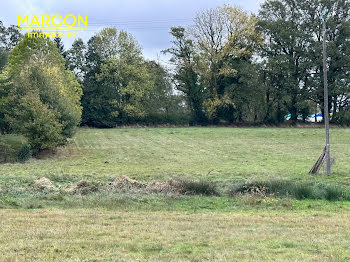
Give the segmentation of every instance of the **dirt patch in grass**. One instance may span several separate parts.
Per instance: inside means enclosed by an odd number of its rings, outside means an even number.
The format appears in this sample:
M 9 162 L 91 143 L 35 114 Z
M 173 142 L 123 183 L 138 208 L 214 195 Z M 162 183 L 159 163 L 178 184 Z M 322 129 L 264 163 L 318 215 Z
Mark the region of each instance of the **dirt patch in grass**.
M 53 184 L 51 180 L 45 177 L 41 177 L 33 181 L 29 186 L 29 188 L 33 190 L 48 191 L 58 191 L 58 188 Z

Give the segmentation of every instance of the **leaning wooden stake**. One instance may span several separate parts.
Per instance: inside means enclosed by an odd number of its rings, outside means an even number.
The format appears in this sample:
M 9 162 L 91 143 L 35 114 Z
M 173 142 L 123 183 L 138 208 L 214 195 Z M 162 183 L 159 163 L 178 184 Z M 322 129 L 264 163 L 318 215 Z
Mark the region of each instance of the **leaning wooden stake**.
M 320 170 L 325 160 L 326 156 L 326 147 L 325 147 L 321 155 L 318 159 L 317 161 L 312 168 L 309 173 L 311 174 L 315 174 L 319 173 Z

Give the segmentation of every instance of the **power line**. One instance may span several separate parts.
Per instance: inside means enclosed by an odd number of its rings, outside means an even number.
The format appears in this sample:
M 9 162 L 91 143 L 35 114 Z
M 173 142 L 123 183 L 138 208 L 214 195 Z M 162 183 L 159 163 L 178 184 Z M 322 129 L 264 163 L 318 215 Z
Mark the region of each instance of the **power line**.
M 121 21 L 109 20 L 99 19 L 101 20 L 95 19 L 90 19 L 88 23 L 90 24 L 93 23 L 108 23 L 125 24 L 144 23 L 159 23 L 178 22 L 184 22 L 193 21 L 193 19 L 191 18 L 181 18 L 177 19 L 168 19 L 150 20 L 137 20 Z

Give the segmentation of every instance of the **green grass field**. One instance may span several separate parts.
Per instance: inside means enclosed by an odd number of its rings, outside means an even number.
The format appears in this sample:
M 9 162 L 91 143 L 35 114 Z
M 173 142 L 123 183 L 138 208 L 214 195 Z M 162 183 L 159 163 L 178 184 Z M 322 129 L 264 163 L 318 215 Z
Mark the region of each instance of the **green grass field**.
M 96 179 L 105 179 L 112 176 L 127 175 L 133 178 L 143 180 L 166 180 L 173 177 L 203 178 L 220 181 L 274 177 L 302 179 L 309 178 L 308 172 L 319 156 L 324 146 L 324 137 L 323 130 L 306 128 L 302 129 L 250 128 L 161 128 L 145 129 L 80 129 L 70 145 L 63 149 L 55 156 L 48 156 L 47 159 L 33 160 L 26 164 L 9 164 L 0 166 L 1 178 L 8 177 L 34 178 L 39 176 L 75 178 L 84 176 Z M 350 129 L 334 129 L 331 134 L 332 144 L 332 156 L 336 158 L 336 164 L 333 170 L 334 176 L 327 179 L 340 181 L 349 185 L 350 155 Z
M 308 182 L 340 185 L 346 188 L 350 183 L 350 129 L 333 129 L 331 133 L 332 145 L 332 156 L 336 158 L 332 176 L 312 176 L 307 173 L 322 151 L 324 140 L 323 129 L 299 128 L 147 128 L 131 129 L 80 129 L 67 147 L 59 149 L 57 155 L 47 155 L 39 159 L 33 159 L 24 164 L 0 164 L 0 261 L 315 261 L 350 261 L 350 202 L 318 200 L 300 200 L 270 196 L 257 196 L 253 195 L 230 197 L 224 191 L 238 181 L 284 179 Z M 143 182 L 183 179 L 205 180 L 217 184 L 223 195 L 214 197 L 178 195 L 144 194 L 139 192 L 93 193 L 86 195 L 70 195 L 63 192 L 39 192 L 27 189 L 30 182 L 40 177 L 46 176 L 59 188 L 66 187 L 83 179 L 100 183 L 106 183 L 123 174 Z

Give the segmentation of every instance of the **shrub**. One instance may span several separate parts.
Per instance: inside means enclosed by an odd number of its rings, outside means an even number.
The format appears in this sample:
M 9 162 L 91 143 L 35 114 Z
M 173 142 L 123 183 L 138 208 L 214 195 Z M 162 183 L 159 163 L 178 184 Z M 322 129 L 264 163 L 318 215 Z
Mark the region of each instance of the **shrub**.
M 41 102 L 38 94 L 33 94 L 20 98 L 18 107 L 8 114 L 8 119 L 11 126 L 15 131 L 24 135 L 27 139 L 33 150 L 34 154 L 35 154 L 42 150 L 47 149 L 51 150 L 65 143 L 65 139 L 62 135 L 62 125 L 59 121 L 58 117 L 58 113 L 52 110 L 46 105 Z M 31 118 L 31 122 L 27 120 Z
M 80 123 L 81 113 L 80 99 L 82 94 L 81 86 L 77 81 L 73 73 L 65 69 L 65 61 L 56 46 L 49 39 L 35 38 L 24 38 L 11 52 L 9 57 L 8 74 L 8 78 L 11 79 L 11 83 L 7 88 L 7 94 L 4 101 L 4 111 L 5 119 L 8 124 L 11 131 L 25 136 L 32 147 L 34 154 L 44 150 L 52 150 L 67 142 L 67 138 L 72 137 L 75 131 L 76 127 Z
M 28 144 L 24 144 L 20 149 L 17 154 L 17 158 L 18 162 L 23 162 L 21 163 L 25 162 L 31 158 L 32 154 L 31 146 Z
M 176 114 L 156 113 L 152 113 L 154 114 L 150 114 L 145 117 L 141 119 L 135 120 L 135 123 L 139 124 L 150 125 L 188 125 L 190 120 L 190 119 L 189 115 L 185 114 Z
M 0 163 L 13 162 L 13 156 L 15 151 L 9 144 L 3 143 L 5 142 L 0 141 Z
M 344 201 L 350 201 L 350 190 L 348 189 L 344 189 L 343 194 L 342 196 Z
M 28 152 L 28 149 L 30 149 L 30 146 L 27 141 L 23 136 L 8 134 L 10 135 L 1 135 L 0 138 L 0 163 L 14 162 L 19 161 L 23 162 L 27 160 L 31 157 L 31 151 Z
M 322 183 L 315 183 L 317 184 L 309 185 L 311 187 L 312 193 L 312 198 L 315 199 L 325 199 L 326 197 L 325 198 L 326 185 L 325 185 Z
M 343 126 L 350 126 L 350 111 L 348 108 L 348 111 L 339 112 L 331 119 L 331 123 L 332 123 Z
M 217 189 L 216 186 L 209 182 L 205 181 L 180 181 L 179 185 L 181 190 L 181 193 L 185 194 L 196 195 L 216 196 L 220 195 Z
M 313 199 L 313 191 L 309 184 L 296 184 L 293 189 L 292 194 L 292 196 L 299 200 L 308 199 Z
M 343 189 L 338 186 L 332 185 L 325 187 L 325 199 L 329 200 L 330 201 L 337 201 L 342 199 L 343 195 Z

